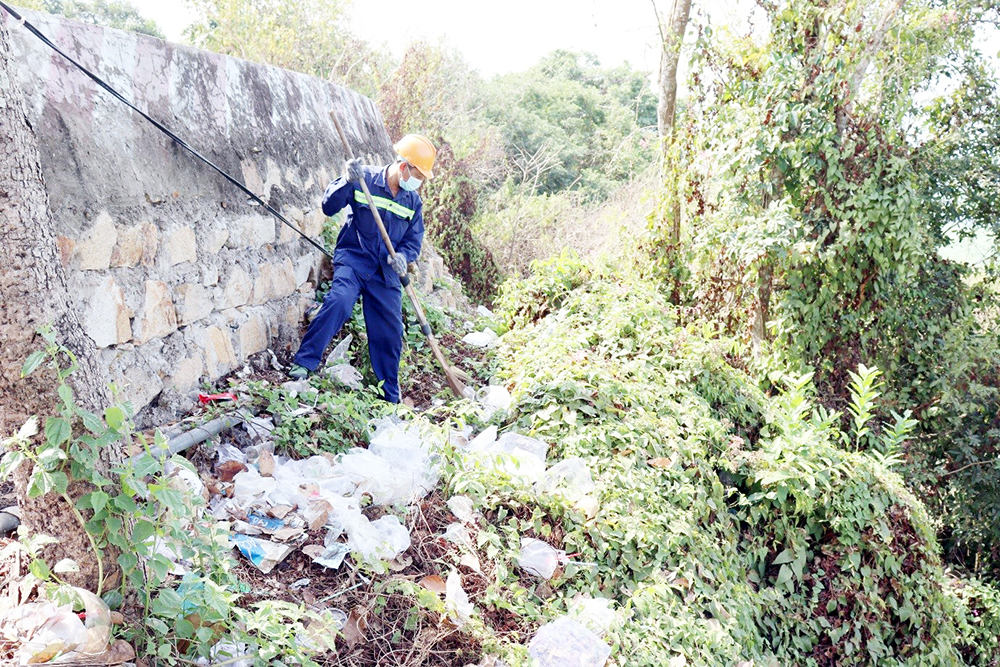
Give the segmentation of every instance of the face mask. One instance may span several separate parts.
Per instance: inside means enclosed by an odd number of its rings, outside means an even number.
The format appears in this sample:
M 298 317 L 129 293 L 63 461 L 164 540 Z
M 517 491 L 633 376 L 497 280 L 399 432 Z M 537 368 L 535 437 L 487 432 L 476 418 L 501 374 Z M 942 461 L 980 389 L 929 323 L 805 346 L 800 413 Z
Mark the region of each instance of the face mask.
M 402 176 L 401 171 L 399 182 L 400 187 L 407 191 L 416 191 L 422 183 L 422 180 L 412 175 L 412 173 L 408 166 L 409 177 L 405 179 Z

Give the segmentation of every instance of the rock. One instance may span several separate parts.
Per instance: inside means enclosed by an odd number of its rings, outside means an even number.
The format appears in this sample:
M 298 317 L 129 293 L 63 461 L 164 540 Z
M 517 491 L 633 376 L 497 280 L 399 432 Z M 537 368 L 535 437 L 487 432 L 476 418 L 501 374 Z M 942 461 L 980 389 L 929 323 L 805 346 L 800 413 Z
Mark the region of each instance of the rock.
M 154 338 L 159 338 L 171 333 L 177 329 L 177 320 L 176 311 L 167 284 L 161 281 L 146 280 L 145 285 L 145 297 L 140 332 L 134 336 L 141 345 Z
M 213 378 L 218 377 L 231 370 L 236 364 L 236 358 L 230 338 L 227 333 L 217 327 L 213 326 L 206 329 L 202 344 L 205 350 L 206 358 L 206 371 Z
M 286 207 L 285 216 L 297 229 L 302 230 L 304 215 L 302 210 L 295 207 Z M 278 244 L 285 244 L 297 240 L 301 237 L 294 229 L 282 223 L 280 226 L 280 232 L 278 240 Z
M 64 267 L 68 266 L 73 256 L 76 245 L 75 241 L 65 236 L 58 236 L 56 239 L 60 255 L 60 259 L 61 263 Z
M 250 315 L 245 323 L 240 327 L 239 331 L 240 349 L 241 359 L 245 359 L 255 353 L 262 351 L 267 348 L 269 339 L 267 327 L 267 323 L 261 315 L 255 313 Z
M 259 215 L 248 215 L 231 222 L 229 236 L 226 242 L 226 247 L 237 249 L 253 247 L 273 243 L 275 239 L 275 223 L 272 218 Z
M 107 270 L 110 266 L 111 258 L 118 234 L 113 220 L 107 212 L 101 212 L 90 231 L 87 239 L 77 244 L 75 254 L 79 261 L 79 269 L 84 270 Z
M 113 277 L 108 276 L 96 289 L 90 299 L 83 317 L 84 330 L 99 348 L 128 342 L 132 335 L 130 318 L 133 314 L 126 306 L 123 290 L 115 282 Z
M 285 297 L 293 293 L 298 288 L 294 267 L 290 259 L 286 258 L 281 262 L 274 264 L 264 264 L 260 266 L 258 277 L 254 285 L 252 303 L 259 305 L 271 300 Z
M 180 391 L 187 391 L 197 388 L 201 377 L 203 373 L 204 366 L 201 354 L 196 356 L 185 358 L 177 364 L 173 373 L 168 380 L 167 384 L 172 387 Z
M 170 266 L 174 266 L 186 262 L 197 262 L 197 254 L 196 239 L 194 231 L 191 227 L 185 226 L 174 230 L 170 235 L 166 243 L 167 258 Z
M 175 289 L 178 300 L 177 307 L 177 317 L 179 326 L 183 326 L 199 320 L 211 314 L 213 307 L 208 291 L 204 286 L 196 284 L 184 284 Z
M 249 275 L 241 267 L 234 267 L 231 273 L 224 289 L 221 301 L 218 305 L 219 309 L 222 310 L 239 307 L 248 304 L 253 293 L 253 283 Z
M 155 262 L 158 240 L 158 232 L 155 226 L 147 222 L 136 225 L 125 229 L 119 234 L 118 243 L 113 250 L 111 258 L 111 266 L 121 268 L 132 268 L 139 265 L 150 266 Z

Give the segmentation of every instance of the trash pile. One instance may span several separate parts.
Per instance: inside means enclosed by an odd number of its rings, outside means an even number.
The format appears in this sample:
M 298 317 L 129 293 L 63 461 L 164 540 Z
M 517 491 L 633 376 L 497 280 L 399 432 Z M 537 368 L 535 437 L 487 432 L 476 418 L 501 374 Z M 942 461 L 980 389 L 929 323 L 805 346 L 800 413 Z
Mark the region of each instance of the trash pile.
M 362 506 L 402 507 L 428 494 L 438 484 L 440 459 L 414 424 L 408 425 L 390 417 L 371 424 L 369 449 L 355 448 L 338 456 L 319 455 L 296 461 L 275 455 L 268 435 L 273 425 L 269 419 L 256 418 L 244 425 L 260 442 L 245 452 L 231 445 L 219 446 L 217 470 L 222 481 L 209 503 L 209 513 L 217 520 L 231 522 L 232 544 L 262 572 L 267 573 L 303 544 L 309 532 L 325 530 L 324 546 L 310 545 L 303 551 L 319 566 L 338 569 L 348 554 L 378 571 L 386 572 L 386 562 L 394 559 L 410 547 L 410 533 L 397 517 L 389 513 L 372 522 L 362 511 Z

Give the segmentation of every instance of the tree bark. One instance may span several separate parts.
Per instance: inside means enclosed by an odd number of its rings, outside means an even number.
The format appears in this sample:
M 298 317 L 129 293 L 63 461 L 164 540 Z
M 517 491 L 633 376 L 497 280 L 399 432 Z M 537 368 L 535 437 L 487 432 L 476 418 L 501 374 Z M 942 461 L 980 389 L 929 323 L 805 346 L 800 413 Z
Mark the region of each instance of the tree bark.
M 86 335 L 70 299 L 65 272 L 61 263 L 49 215 L 49 204 L 43 181 L 36 139 L 26 114 L 23 96 L 16 79 L 4 15 L 0 12 L 0 237 L 0 431 L 0 439 L 13 434 L 30 415 L 38 415 L 41 424 L 59 405 L 55 374 L 45 367 L 23 380 L 19 374 L 29 354 L 45 346 L 37 331 L 40 326 L 52 325 L 61 343 L 75 353 L 80 369 L 69 378 L 80 406 L 97 413 L 108 403 L 105 374 L 99 371 L 94 343 Z M 52 564 L 66 557 L 78 563 L 81 573 L 65 576 L 74 583 L 91 587 L 96 580 L 96 560 L 81 526 L 63 500 L 50 495 L 35 499 L 27 498 L 26 485 L 31 472 L 27 463 L 15 472 L 15 484 L 22 514 L 22 527 L 31 533 L 43 533 L 59 538 L 61 542 L 46 548 L 42 555 Z

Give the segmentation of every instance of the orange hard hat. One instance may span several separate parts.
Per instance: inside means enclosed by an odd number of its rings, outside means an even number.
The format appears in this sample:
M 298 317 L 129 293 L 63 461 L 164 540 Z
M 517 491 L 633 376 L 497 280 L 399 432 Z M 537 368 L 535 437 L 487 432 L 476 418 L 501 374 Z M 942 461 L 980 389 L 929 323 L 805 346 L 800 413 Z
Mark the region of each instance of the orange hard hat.
M 416 134 L 406 134 L 393 147 L 397 154 L 416 167 L 428 179 L 433 178 L 433 166 L 436 156 L 436 150 L 432 143 L 425 136 Z

